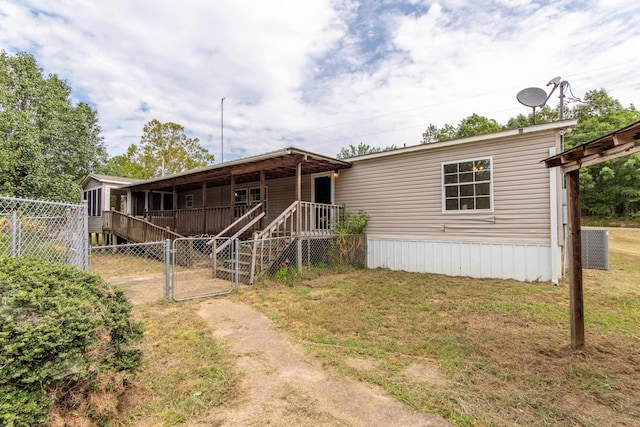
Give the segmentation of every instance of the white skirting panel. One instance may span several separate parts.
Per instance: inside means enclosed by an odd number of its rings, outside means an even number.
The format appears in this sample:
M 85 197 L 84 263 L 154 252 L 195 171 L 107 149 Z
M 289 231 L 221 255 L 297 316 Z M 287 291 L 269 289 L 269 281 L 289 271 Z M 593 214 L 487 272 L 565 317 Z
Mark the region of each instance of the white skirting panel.
M 551 250 L 549 246 L 515 244 L 450 242 L 382 239 L 367 238 L 367 267 L 372 268 L 388 268 L 394 270 L 442 274 L 453 276 L 465 276 L 481 278 L 515 279 L 521 281 L 551 281 Z

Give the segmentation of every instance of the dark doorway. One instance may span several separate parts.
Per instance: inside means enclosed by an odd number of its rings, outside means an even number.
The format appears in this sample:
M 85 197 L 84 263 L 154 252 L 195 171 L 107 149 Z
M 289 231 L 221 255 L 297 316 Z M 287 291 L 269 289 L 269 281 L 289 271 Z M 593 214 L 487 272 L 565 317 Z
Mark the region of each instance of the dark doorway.
M 314 202 L 322 204 L 332 204 L 331 183 L 331 176 L 322 176 L 314 178 Z M 329 212 L 328 209 L 318 206 L 315 209 L 315 225 L 316 229 L 328 229 L 330 222 L 327 216 Z
M 323 176 L 321 177 L 316 177 L 314 180 L 314 202 L 319 203 L 328 204 L 332 204 L 331 189 L 331 176 Z

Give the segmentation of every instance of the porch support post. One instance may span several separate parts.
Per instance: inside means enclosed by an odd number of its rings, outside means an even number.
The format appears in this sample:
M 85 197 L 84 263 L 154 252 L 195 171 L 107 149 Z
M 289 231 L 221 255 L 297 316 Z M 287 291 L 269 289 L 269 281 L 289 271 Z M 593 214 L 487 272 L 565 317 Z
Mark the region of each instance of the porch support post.
M 265 172 L 263 168 L 260 172 L 260 202 L 262 205 L 262 211 L 266 213 L 265 206 L 266 197 L 265 184 Z M 264 226 L 264 217 L 260 219 L 259 227 L 261 231 L 262 230 Z
M 145 210 L 144 215 L 146 216 L 148 213 L 152 204 L 152 190 L 147 190 L 149 191 L 145 191 Z
M 172 208 L 174 211 L 178 209 L 178 194 L 177 189 L 175 185 L 173 185 L 172 192 L 173 190 L 172 201 Z
M 175 183 L 172 187 L 172 222 L 171 220 L 172 225 L 171 229 L 174 231 L 178 230 L 178 221 L 177 217 L 178 201 L 178 194 L 177 189 Z M 179 231 L 182 232 L 184 231 Z
M 568 218 L 569 237 L 567 247 L 569 258 L 570 317 L 571 329 L 571 343 L 572 349 L 577 350 L 584 348 L 585 341 L 584 328 L 584 311 L 582 267 L 580 209 L 579 178 L 579 169 L 566 173 L 567 186 Z
M 227 225 L 231 224 L 234 220 L 235 216 L 235 177 L 232 173 L 230 179 L 230 217 L 228 221 L 225 221 Z
M 205 234 L 207 233 L 206 226 L 206 215 L 207 193 L 207 184 L 205 180 L 203 180 L 202 185 L 202 228 L 201 226 L 202 231 L 201 234 Z
M 301 173 L 301 160 L 296 165 L 296 186 L 297 208 L 296 219 L 297 241 L 297 268 L 299 273 L 303 272 L 302 271 L 302 235 L 301 200 L 302 196 Z

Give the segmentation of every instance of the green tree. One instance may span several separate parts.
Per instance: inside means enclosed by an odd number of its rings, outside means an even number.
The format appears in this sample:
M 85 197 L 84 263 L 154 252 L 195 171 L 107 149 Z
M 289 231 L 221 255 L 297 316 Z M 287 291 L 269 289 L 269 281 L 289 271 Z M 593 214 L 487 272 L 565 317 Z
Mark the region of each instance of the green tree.
M 457 129 L 453 126 L 449 124 L 445 124 L 442 128 L 438 128 L 435 124 L 430 124 L 425 131 L 422 136 L 422 143 L 432 143 L 434 142 L 451 140 L 456 138 Z
M 469 137 L 471 136 L 495 132 L 503 130 L 503 127 L 496 120 L 487 118 L 474 113 L 471 115 L 463 119 L 458 126 L 457 134 L 457 138 Z
M 139 145 L 132 144 L 125 154 L 111 158 L 100 171 L 106 174 L 144 179 L 180 172 L 212 164 L 215 157 L 199 144 L 199 139 L 186 137 L 183 126 L 172 122 L 162 123 L 155 119 L 144 125 L 142 137 Z
M 581 169 L 580 178 L 582 208 L 591 214 L 602 215 L 628 215 L 640 210 L 640 153 L 634 154 Z M 584 97 L 584 102 L 571 109 L 570 113 L 579 120 L 573 132 L 566 135 L 565 143 L 568 149 L 610 133 L 635 121 L 640 120 L 640 113 L 633 104 L 626 108 L 617 100 L 611 97 L 604 89 L 588 91 Z
M 446 123 L 441 129 L 431 123 L 422 135 L 422 143 L 430 143 L 455 139 L 499 131 L 503 129 L 503 126 L 499 124 L 496 120 L 487 118 L 474 113 L 463 119 L 456 127 Z
M 549 123 L 558 120 L 559 116 L 558 109 L 553 109 L 546 105 L 542 110 L 537 110 L 535 116 L 535 123 L 538 124 Z M 520 114 L 514 118 L 509 119 L 505 128 L 508 129 L 515 129 L 528 126 L 532 126 L 534 124 L 533 113 L 529 113 L 528 115 Z M 567 118 L 569 118 L 571 113 L 567 111 Z
M 397 149 L 397 146 L 393 145 L 383 148 L 373 146 L 360 142 L 357 147 L 350 143 L 348 147 L 343 147 L 337 155 L 336 157 L 339 159 L 344 159 L 371 154 L 387 151 L 389 151 Z
M 111 157 L 105 164 L 100 166 L 97 171 L 102 174 L 123 177 L 145 179 L 151 176 L 150 174 L 146 172 L 142 164 L 136 163 L 137 147 L 134 143 L 127 148 L 126 153 Z
M 55 75 L 44 76 L 33 56 L 27 53 L 18 53 L 13 56 L 1 50 L 0 55 L 0 193 L 11 196 L 77 202 L 80 196 L 79 182 L 99 164 L 105 161 L 106 155 L 95 111 L 85 103 L 73 104 L 70 99 L 70 87 Z

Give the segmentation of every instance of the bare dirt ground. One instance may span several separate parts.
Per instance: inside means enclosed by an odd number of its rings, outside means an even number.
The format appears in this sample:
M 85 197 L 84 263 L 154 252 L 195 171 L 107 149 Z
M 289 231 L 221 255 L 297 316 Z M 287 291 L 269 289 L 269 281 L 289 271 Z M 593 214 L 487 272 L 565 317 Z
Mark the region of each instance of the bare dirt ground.
M 278 330 L 269 319 L 248 305 L 230 301 L 223 297 L 202 299 L 196 307 L 197 314 L 205 320 L 215 338 L 227 344 L 237 356 L 237 368 L 243 372 L 242 399 L 227 408 L 217 408 L 190 422 L 189 425 L 211 426 L 260 426 L 264 425 L 283 426 L 451 426 L 448 422 L 436 415 L 417 412 L 386 394 L 380 387 L 356 381 L 327 370 L 298 344 L 294 342 L 284 333 Z M 138 304 L 159 301 L 163 295 L 163 274 L 149 274 L 136 277 L 123 277 L 111 281 L 123 287 L 127 295 L 134 304 Z M 190 280 L 198 277 L 184 277 L 180 281 L 179 295 L 201 294 L 210 290 L 224 290 L 228 283 L 211 282 L 205 290 L 201 280 Z
M 243 381 L 244 399 L 222 412 L 217 412 L 200 425 L 247 426 L 269 425 L 280 426 L 316 425 L 321 426 L 450 426 L 448 422 L 435 415 L 416 412 L 386 394 L 376 386 L 355 381 L 328 371 L 299 345 L 277 329 L 268 318 L 247 305 L 233 302 L 223 298 L 203 300 L 197 312 L 208 324 L 215 338 L 227 343 L 237 356 L 237 367 L 245 373 Z

